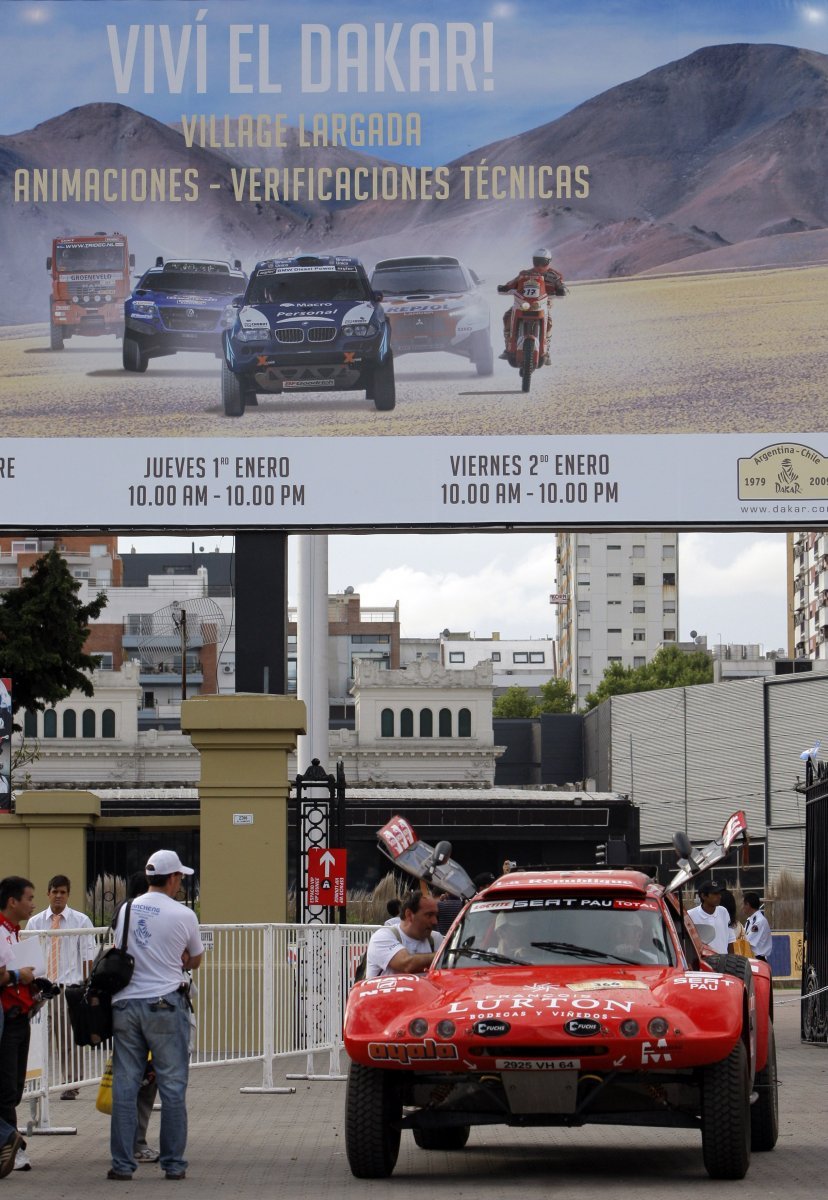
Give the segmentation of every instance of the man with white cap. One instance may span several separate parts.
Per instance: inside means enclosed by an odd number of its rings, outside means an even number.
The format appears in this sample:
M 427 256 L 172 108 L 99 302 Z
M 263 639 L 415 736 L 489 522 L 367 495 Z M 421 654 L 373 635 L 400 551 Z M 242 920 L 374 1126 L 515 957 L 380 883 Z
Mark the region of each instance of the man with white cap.
M 132 902 L 126 948 L 136 961 L 130 983 L 113 997 L 113 1095 L 111 1137 L 112 1166 L 106 1178 L 129 1182 L 137 1166 L 133 1153 L 137 1118 L 136 1103 L 148 1056 L 152 1055 L 162 1105 L 160 1127 L 160 1165 L 168 1180 L 184 1180 L 187 1166 L 185 1155 L 187 1136 L 186 1092 L 189 1066 L 189 1003 L 182 971 L 198 968 L 204 952 L 195 913 L 175 899 L 184 876 L 193 875 L 193 869 L 183 865 L 174 850 L 159 850 L 150 857 L 145 868 L 149 891 Z M 127 906 L 121 907 L 115 929 L 115 944 L 123 947 L 123 930 Z

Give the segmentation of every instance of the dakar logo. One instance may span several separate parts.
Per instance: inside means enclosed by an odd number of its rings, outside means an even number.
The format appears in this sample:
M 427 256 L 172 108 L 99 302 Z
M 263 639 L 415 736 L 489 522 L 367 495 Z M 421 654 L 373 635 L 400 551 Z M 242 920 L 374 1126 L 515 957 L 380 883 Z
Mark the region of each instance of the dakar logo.
M 409 1063 L 438 1060 L 456 1060 L 459 1056 L 455 1045 L 444 1043 L 438 1043 L 431 1039 L 426 1039 L 421 1043 L 380 1043 L 376 1042 L 368 1044 L 368 1055 L 373 1061 Z
M 828 458 L 807 445 L 791 443 L 780 443 L 765 447 L 750 457 L 738 459 L 738 495 L 740 500 L 765 500 L 788 496 L 809 500 L 828 498 Z

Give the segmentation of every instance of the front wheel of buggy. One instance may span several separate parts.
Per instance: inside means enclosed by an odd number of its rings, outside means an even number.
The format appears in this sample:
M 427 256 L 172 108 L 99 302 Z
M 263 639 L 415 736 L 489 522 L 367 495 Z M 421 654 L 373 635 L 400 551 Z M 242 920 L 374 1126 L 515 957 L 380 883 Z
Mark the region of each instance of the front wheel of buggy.
M 703 1068 L 701 1072 L 701 1110 L 702 1144 L 704 1163 L 710 1177 L 717 1179 L 743 1179 L 750 1165 L 751 1141 L 750 1085 L 748 1074 L 748 1060 L 744 1042 L 740 1039 L 727 1058 Z
M 351 1063 L 347 1082 L 345 1131 L 347 1159 L 354 1177 L 367 1179 L 388 1178 L 392 1173 L 397 1161 L 401 1137 L 399 1128 L 402 1112 L 400 1084 L 395 1072 Z

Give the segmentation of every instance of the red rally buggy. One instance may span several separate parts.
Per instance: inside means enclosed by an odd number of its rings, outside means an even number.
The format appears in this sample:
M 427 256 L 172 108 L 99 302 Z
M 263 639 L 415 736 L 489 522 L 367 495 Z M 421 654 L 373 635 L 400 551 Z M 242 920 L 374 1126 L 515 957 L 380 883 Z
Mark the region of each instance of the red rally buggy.
M 346 1100 L 346 1146 L 351 1173 L 360 1178 L 389 1177 L 396 1163 L 402 1130 L 409 1129 L 422 1149 L 460 1150 L 467 1142 L 471 1125 L 548 1126 L 592 1123 L 684 1127 L 700 1130 L 705 1168 L 713 1178 L 740 1179 L 748 1170 L 751 1152 L 772 1150 L 778 1137 L 777 1086 L 771 971 L 764 961 L 711 953 L 676 895 L 682 884 L 719 859 L 746 833 L 743 813 L 730 818 L 720 838 L 698 852 L 677 834 L 680 870 L 667 889 L 633 870 L 514 871 L 476 895 L 444 842 L 431 854 L 403 818 L 394 818 L 381 833 L 381 847 L 404 868 L 468 898 L 427 974 L 390 976 L 361 982 L 350 993 L 345 1017 L 344 1042 L 351 1061 Z

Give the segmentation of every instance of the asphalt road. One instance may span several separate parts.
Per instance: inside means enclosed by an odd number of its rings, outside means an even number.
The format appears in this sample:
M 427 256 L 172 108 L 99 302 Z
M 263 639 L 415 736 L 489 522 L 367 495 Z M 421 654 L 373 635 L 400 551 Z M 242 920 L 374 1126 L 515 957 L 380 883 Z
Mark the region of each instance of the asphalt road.
M 0 426 L 4 437 L 125 437 L 310 436 L 475 435 L 763 432 L 807 432 L 825 429 L 825 329 L 828 322 L 828 266 L 624 280 L 573 286 L 569 296 L 556 302 L 551 365 L 535 375 L 530 395 L 522 394 L 517 371 L 496 360 L 494 377 L 480 379 L 466 360 L 445 354 L 407 355 L 396 361 L 397 407 L 392 413 L 377 413 L 362 392 L 265 396 L 239 420 L 223 416 L 218 360 L 203 354 L 182 354 L 152 361 L 145 375 L 130 374 L 122 370 L 120 343 L 115 338 L 71 339 L 62 353 L 49 351 L 47 326 L 0 329 Z M 501 297 L 492 296 L 492 329 L 496 354 L 500 349 Z
M 506 1191 L 527 1200 L 564 1196 L 569 1200 L 639 1200 L 640 1196 L 721 1200 L 723 1195 L 778 1200 L 814 1200 L 825 1187 L 825 1144 L 828 1049 L 800 1045 L 797 995 L 778 991 L 776 1014 L 780 1083 L 780 1138 L 774 1152 L 754 1155 L 748 1176 L 742 1183 L 709 1180 L 703 1167 L 700 1137 L 695 1131 L 612 1127 L 519 1130 L 492 1126 L 473 1129 L 467 1149 L 452 1153 L 419 1151 L 410 1134 L 404 1134 L 398 1166 L 390 1181 L 360 1181 L 351 1177 L 345 1157 L 343 1124 L 345 1088 L 342 1082 L 295 1082 L 295 1095 L 239 1095 L 239 1086 L 261 1084 L 261 1066 L 202 1068 L 192 1072 L 188 1100 L 190 1123 L 188 1178 L 174 1189 L 179 1197 L 302 1200 L 325 1200 L 329 1197 L 422 1197 L 426 1200 L 498 1200 Z M 108 1120 L 94 1110 L 95 1087 L 85 1087 L 78 1101 L 52 1104 L 52 1124 L 77 1126 L 78 1136 L 36 1137 L 29 1140 L 33 1171 L 12 1175 L 11 1191 L 17 1197 L 57 1200 L 83 1195 L 88 1200 L 123 1192 L 149 1196 L 157 1192 L 158 1168 L 142 1165 L 131 1185 L 107 1183 Z M 304 1069 L 305 1061 L 277 1065 L 278 1071 Z M 157 1142 L 157 1117 L 152 1120 L 149 1140 Z M 317 1070 L 326 1070 L 328 1057 L 318 1056 Z

